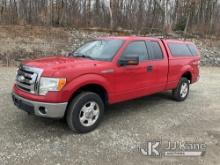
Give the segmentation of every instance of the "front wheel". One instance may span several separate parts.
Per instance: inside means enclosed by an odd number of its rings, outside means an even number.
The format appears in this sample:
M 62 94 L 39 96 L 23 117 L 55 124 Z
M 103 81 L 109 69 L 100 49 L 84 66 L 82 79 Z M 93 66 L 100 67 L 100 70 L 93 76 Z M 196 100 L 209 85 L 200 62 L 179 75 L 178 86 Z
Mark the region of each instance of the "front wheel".
M 177 88 L 172 91 L 173 98 L 177 101 L 184 101 L 187 97 L 189 93 L 189 80 L 187 78 L 183 77 L 178 84 Z
M 73 99 L 69 106 L 67 110 L 67 114 L 66 118 L 68 125 L 69 126 L 71 130 L 76 131 L 81 133 L 85 133 L 94 130 L 98 125 L 103 116 L 104 110 L 104 104 L 100 96 L 95 93 L 91 92 L 82 92 Z

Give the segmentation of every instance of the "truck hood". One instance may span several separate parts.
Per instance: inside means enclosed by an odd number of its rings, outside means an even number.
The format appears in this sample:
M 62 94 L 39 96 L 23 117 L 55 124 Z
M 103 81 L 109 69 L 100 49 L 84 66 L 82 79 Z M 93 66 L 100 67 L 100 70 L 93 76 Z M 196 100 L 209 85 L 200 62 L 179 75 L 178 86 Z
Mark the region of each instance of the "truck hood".
M 22 63 L 25 65 L 26 65 L 30 66 L 44 69 L 46 68 L 62 66 L 64 67 L 64 66 L 73 64 L 86 62 L 87 64 L 88 60 L 80 58 L 65 57 L 59 56 L 50 56 L 52 57 L 47 57 L 41 58 L 34 60 L 27 60 Z
M 28 60 L 23 62 L 22 64 L 25 65 L 29 66 L 43 69 L 43 76 L 54 77 L 62 77 L 66 76 L 66 73 L 71 72 L 71 75 L 73 75 L 77 76 L 77 73 L 82 73 L 90 71 L 95 71 L 95 67 L 96 69 L 98 65 L 103 65 L 103 60 L 102 62 L 85 58 L 80 58 L 57 56 L 50 56 L 52 57 L 47 57 L 34 60 Z

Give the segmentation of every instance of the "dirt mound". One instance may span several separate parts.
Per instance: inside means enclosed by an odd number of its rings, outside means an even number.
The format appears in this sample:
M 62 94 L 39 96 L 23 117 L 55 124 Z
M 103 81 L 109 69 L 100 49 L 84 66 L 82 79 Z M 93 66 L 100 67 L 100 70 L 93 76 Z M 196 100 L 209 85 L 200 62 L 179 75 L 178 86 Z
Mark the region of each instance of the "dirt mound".
M 93 30 L 82 30 L 66 28 L 57 28 L 38 26 L 0 26 L 0 65 L 17 65 L 20 60 L 27 59 L 32 59 L 44 56 L 53 55 L 63 55 L 75 49 L 80 45 L 89 40 L 97 37 L 113 35 L 109 32 L 103 31 L 98 32 Z M 202 57 L 201 62 L 202 65 L 216 66 L 220 66 L 220 41 L 192 39 L 192 40 L 198 47 L 201 52 Z M 118 34 L 112 34 L 117 36 Z

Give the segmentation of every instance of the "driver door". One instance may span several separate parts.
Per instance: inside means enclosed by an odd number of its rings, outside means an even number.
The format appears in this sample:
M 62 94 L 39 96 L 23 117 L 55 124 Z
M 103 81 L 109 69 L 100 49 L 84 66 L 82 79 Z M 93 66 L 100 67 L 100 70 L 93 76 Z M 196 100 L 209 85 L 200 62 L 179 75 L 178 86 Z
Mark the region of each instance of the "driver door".
M 145 95 L 147 91 L 147 87 L 149 86 L 149 80 L 147 72 L 147 68 L 148 60 L 147 62 L 148 56 L 148 54 L 146 45 L 145 41 L 131 41 L 124 50 L 120 58 L 121 60 L 123 57 L 127 57 L 138 56 L 139 58 L 139 64 L 137 65 L 132 65 L 118 66 L 116 70 L 115 71 L 115 88 L 117 100 L 121 100 L 121 101 L 130 99 Z

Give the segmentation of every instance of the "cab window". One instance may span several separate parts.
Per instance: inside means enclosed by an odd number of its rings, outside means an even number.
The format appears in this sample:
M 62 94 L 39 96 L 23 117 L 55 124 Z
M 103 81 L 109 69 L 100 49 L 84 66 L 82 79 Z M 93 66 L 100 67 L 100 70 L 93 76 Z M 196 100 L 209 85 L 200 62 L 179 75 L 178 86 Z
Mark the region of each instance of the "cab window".
M 160 46 L 158 42 L 156 41 L 146 41 L 147 48 L 149 53 L 149 59 L 152 60 L 158 60 L 163 59 L 163 54 Z
M 143 41 L 136 41 L 129 43 L 127 47 L 127 49 L 126 47 L 123 53 L 122 58 L 125 57 L 131 57 L 138 56 L 140 61 L 142 61 L 148 59 L 148 54 L 145 42 Z

